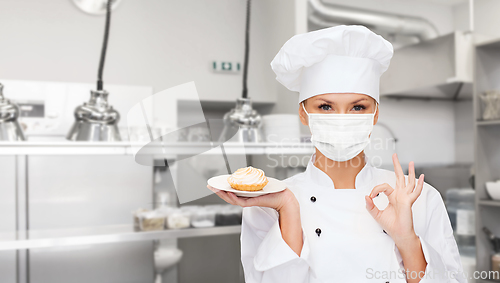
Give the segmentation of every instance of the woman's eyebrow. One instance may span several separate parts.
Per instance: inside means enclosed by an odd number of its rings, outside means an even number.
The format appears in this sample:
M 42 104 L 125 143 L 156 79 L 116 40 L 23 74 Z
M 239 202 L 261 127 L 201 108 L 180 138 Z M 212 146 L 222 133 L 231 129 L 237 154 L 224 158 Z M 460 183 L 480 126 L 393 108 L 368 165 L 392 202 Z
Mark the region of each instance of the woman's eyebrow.
M 353 102 L 351 102 L 351 104 L 355 104 L 360 102 L 363 101 L 368 100 L 366 98 L 362 98 Z
M 321 100 L 327 103 L 335 105 L 336 103 L 332 101 L 330 101 L 326 99 L 322 98 L 318 98 L 318 100 Z

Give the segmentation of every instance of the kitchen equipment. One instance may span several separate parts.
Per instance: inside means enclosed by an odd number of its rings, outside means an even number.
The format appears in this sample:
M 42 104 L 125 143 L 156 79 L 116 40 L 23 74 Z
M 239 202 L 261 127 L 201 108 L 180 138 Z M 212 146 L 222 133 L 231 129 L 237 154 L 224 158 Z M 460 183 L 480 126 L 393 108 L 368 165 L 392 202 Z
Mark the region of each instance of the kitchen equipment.
M 154 253 L 155 271 L 156 275 L 155 279 L 155 283 L 163 283 L 162 276 L 165 270 L 173 266 L 179 262 L 183 254 L 182 250 L 175 248 L 167 248 L 164 247 L 157 249 Z
M 491 243 L 493 248 L 494 253 L 491 258 L 491 271 L 493 271 L 493 278 L 490 279 L 493 279 L 500 280 L 499 276 L 500 272 L 500 238 L 493 234 L 488 228 L 484 227 L 483 226 L 483 230 L 487 236 Z
M 426 182 L 432 185 L 442 196 L 445 201 L 447 197 L 447 190 L 454 188 L 472 188 L 469 180 L 472 173 L 471 172 L 473 165 L 472 163 L 456 163 L 454 164 L 446 164 L 440 165 L 436 164 L 420 165 L 421 166 L 415 165 L 415 171 L 417 176 L 421 174 L 425 175 Z
M 242 207 L 233 205 L 227 205 L 223 207 L 222 208 L 222 209 L 217 212 L 215 216 L 215 225 L 218 226 L 238 225 L 242 223 Z
M 105 13 L 106 13 L 106 6 L 107 0 L 72 0 L 73 3 L 81 10 L 87 13 L 95 15 L 101 15 Z M 122 0 L 112 0 L 111 3 L 111 8 L 114 9 L 119 5 Z
M 147 212 L 150 210 L 140 208 L 132 212 L 133 218 L 133 227 L 135 232 L 141 231 L 140 225 L 141 221 L 141 214 L 145 212 Z
M 255 197 L 266 194 L 279 192 L 286 189 L 285 183 L 281 181 L 271 177 L 267 177 L 269 181 L 267 185 L 261 190 L 257 191 L 241 191 L 233 189 L 231 187 L 227 180 L 230 175 L 219 175 L 221 176 L 212 177 L 207 181 L 208 185 L 220 190 L 231 192 L 238 196 L 245 197 Z
M 499 180 L 495 182 L 486 182 L 486 188 L 488 193 L 493 200 L 500 200 L 500 180 Z
M 500 238 L 493 234 L 487 227 L 483 227 L 483 231 L 486 235 L 492 244 L 493 250 L 496 253 L 500 253 Z
M 118 112 L 110 106 L 107 103 L 108 92 L 103 90 L 93 91 L 92 89 L 91 93 L 91 97 L 89 102 L 77 107 L 74 112 L 76 120 L 67 136 L 67 140 L 78 141 L 121 141 L 121 138 L 118 127 L 118 123 L 120 116 Z
M 474 203 L 474 191 L 470 189 L 464 188 L 449 188 L 446 192 L 445 197 L 447 210 L 453 230 L 456 232 L 457 228 L 457 210 L 466 208 L 470 208 Z
M 446 190 L 446 203 L 448 212 L 457 243 L 460 249 L 466 247 L 471 247 L 475 246 L 475 190 L 464 188 L 454 188 Z
M 191 217 L 191 226 L 198 228 L 212 227 L 215 226 L 215 219 L 216 211 L 206 207 L 200 207 L 194 211 Z
M 191 212 L 177 208 L 175 208 L 168 214 L 167 219 L 167 228 L 170 229 L 176 229 L 189 228 L 190 226 L 190 220 Z
M 493 120 L 500 119 L 500 91 L 498 90 L 491 90 L 480 94 L 480 98 L 482 107 L 482 116 L 483 120 Z
M 3 86 L 0 82 L 0 141 L 20 141 L 25 140 L 25 137 L 23 131 L 20 126 L 18 121 L 19 113 L 20 113 L 19 108 L 17 105 L 4 98 L 3 93 Z
M 229 112 L 225 114 L 223 119 L 224 123 L 224 128 L 220 136 L 219 142 L 233 141 L 238 142 L 262 142 L 261 123 L 261 116 L 252 107 L 252 103 L 248 95 L 247 83 L 248 69 L 249 45 L 250 10 L 251 1 L 247 0 L 246 26 L 245 37 L 245 55 L 243 67 L 243 84 L 242 97 L 237 99 L 236 103 L 236 107 Z
M 67 140 L 78 141 L 121 141 L 121 139 L 117 125 L 120 117 L 119 113 L 110 106 L 109 107 L 107 99 L 109 93 L 103 89 L 103 82 L 102 78 L 105 58 L 109 33 L 109 29 L 111 13 L 111 6 L 112 0 L 107 0 L 106 11 L 106 19 L 104 37 L 99 65 L 97 87 L 96 91 L 91 90 L 91 97 L 89 102 L 75 108 L 75 117 L 76 121 L 67 136 Z
M 174 207 L 175 199 L 175 195 L 170 191 L 160 191 L 155 193 L 155 207 L 158 208 L 167 208 Z M 160 184 L 161 180 L 162 181 L 159 169 L 155 169 L 155 185 Z
M 88 100 L 89 96 L 89 90 L 95 84 L 87 83 L 65 82 L 35 81 L 14 80 L 0 79 L 4 85 L 8 87 L 9 100 L 19 106 L 19 116 L 18 120 L 27 141 L 43 141 L 47 140 L 54 141 L 64 141 L 75 120 L 74 115 L 74 109 L 78 107 L 82 101 Z M 144 99 L 152 96 L 153 92 L 152 87 L 148 86 L 116 85 L 107 84 L 107 91 L 118 95 L 114 98 L 121 98 L 112 101 L 114 110 L 115 109 L 120 113 L 127 113 L 131 108 L 142 100 L 145 111 L 149 113 L 153 110 L 153 101 Z M 137 128 L 138 122 L 133 121 L 123 118 L 118 121 L 118 126 L 121 134 L 125 133 L 125 141 L 128 135 L 126 129 Z M 136 136 L 136 132 L 131 132 L 132 138 Z
M 223 121 L 224 123 L 224 127 L 219 140 L 221 142 L 229 141 L 238 142 L 262 142 L 261 123 L 261 116 L 252 107 L 252 101 L 248 98 L 238 98 L 234 109 L 224 115 Z
M 24 201 L 28 203 L 25 210 L 27 214 L 20 214 L 19 218 L 28 219 L 30 230 L 54 230 L 89 227 L 88 234 L 101 234 L 99 227 L 112 227 L 116 225 L 131 225 L 131 211 L 137 208 L 151 209 L 153 201 L 153 168 L 139 165 L 128 155 L 31 155 L 26 158 L 26 181 L 29 185 L 29 197 Z M 154 282 L 153 241 L 148 241 L 47 248 L 29 250 L 29 274 L 33 281 L 57 283 L 74 282 L 75 277 L 81 282 Z M 71 273 L 60 273 L 61 265 L 69 269 Z M 110 262 L 120 262 L 118 266 L 109 265 Z M 87 234 L 86 230 L 82 230 L 82 236 Z
M 165 230 L 165 220 L 168 214 L 168 211 L 164 209 L 160 210 L 155 210 L 151 211 L 145 210 L 140 210 L 135 213 L 134 218 L 134 229 L 138 221 L 138 231 L 150 231 Z
M 472 95 L 473 70 L 472 65 L 474 50 L 473 37 L 471 33 L 466 31 L 454 31 L 426 41 L 401 47 L 394 54 L 391 60 L 390 67 L 380 79 L 380 96 L 425 98 L 453 100 L 460 99 L 470 99 Z
M 300 121 L 298 115 L 290 114 L 274 114 L 270 115 L 266 115 L 262 117 L 264 134 L 267 142 L 280 143 L 300 143 L 300 127 L 299 125 Z

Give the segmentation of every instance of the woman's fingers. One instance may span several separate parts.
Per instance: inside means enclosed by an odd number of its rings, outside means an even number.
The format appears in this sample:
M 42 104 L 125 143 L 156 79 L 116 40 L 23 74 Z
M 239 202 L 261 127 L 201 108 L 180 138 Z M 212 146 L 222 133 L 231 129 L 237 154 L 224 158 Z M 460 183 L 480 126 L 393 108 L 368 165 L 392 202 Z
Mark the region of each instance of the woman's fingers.
M 235 194 L 231 192 L 227 192 L 228 195 L 233 202 L 237 205 L 244 207 L 257 206 L 261 206 L 268 207 L 268 201 L 266 201 L 266 198 L 269 198 L 271 194 L 267 195 L 260 196 L 254 197 L 239 197 L 235 195 Z
M 375 205 L 371 197 L 367 196 L 365 196 L 366 206 L 366 208 L 372 217 L 376 220 L 378 219 L 381 212 L 380 211 Z
M 219 190 L 220 192 L 220 190 L 213 187 L 209 185 L 207 185 L 207 188 L 214 192 L 215 193 L 217 193 Z
M 412 198 L 413 203 L 420 195 L 422 191 L 424 183 L 424 174 L 421 174 L 419 177 L 416 188 L 415 189 L 410 195 Z
M 219 197 L 225 201 L 230 204 L 235 204 L 234 202 L 228 194 L 229 193 L 222 191 L 220 191 L 216 193 Z
M 239 206 L 244 207 L 256 206 L 274 208 L 280 207 L 283 203 L 287 202 L 287 195 L 283 195 L 283 193 L 289 192 L 288 189 L 282 192 L 267 194 L 255 197 L 240 197 L 235 194 L 236 193 L 216 189 L 212 187 L 208 186 L 206 187 L 210 189 L 215 192 L 222 199 L 228 203 Z
M 228 203 L 233 204 L 234 204 L 230 197 L 228 196 L 226 192 L 212 187 L 208 185 L 207 184 L 207 188 L 208 188 L 218 195 L 219 197 Z
M 415 188 L 415 170 L 414 163 L 413 161 L 409 163 L 409 171 L 408 178 L 407 193 L 409 193 L 409 194 L 413 192 Z
M 234 193 L 230 192 L 226 192 L 227 195 L 233 203 L 233 204 L 241 206 L 245 206 L 243 205 L 245 201 L 241 198 L 237 197 Z
M 384 184 L 378 185 L 373 188 L 369 196 L 371 199 L 375 197 L 380 193 L 382 192 L 386 194 L 388 196 L 390 196 L 394 190 L 389 184 L 385 183 Z
M 396 153 L 394 153 L 392 157 L 394 168 L 394 169 L 396 176 L 396 188 L 406 187 L 405 186 L 405 180 L 404 173 L 401 166 Z
M 260 197 L 248 198 L 250 197 L 240 197 L 236 196 L 233 192 L 228 192 L 220 190 L 217 189 L 210 186 L 206 186 L 211 190 L 214 191 L 219 197 L 228 203 L 234 205 L 243 206 L 241 207 L 255 206 L 259 206 L 264 205 Z

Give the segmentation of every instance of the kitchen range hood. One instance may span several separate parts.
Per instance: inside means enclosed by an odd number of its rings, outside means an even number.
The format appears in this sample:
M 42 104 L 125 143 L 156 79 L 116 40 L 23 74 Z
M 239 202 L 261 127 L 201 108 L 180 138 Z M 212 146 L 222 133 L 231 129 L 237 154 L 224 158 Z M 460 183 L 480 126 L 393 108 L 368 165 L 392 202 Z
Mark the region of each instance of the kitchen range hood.
M 389 68 L 381 77 L 380 88 L 381 96 L 392 97 L 455 100 L 471 99 L 473 78 L 472 71 L 473 41 L 471 32 L 455 31 L 455 32 L 415 44 L 396 49 Z
M 392 34 L 398 34 L 417 37 L 419 41 L 425 41 L 436 37 L 439 35 L 436 27 L 429 21 L 425 18 L 384 12 L 346 6 L 329 3 L 323 0 L 308 0 L 309 10 L 308 21 L 316 25 L 323 27 L 328 27 L 336 25 L 340 23 L 347 24 L 359 24 L 378 31 L 383 31 Z
M 396 48 L 388 70 L 381 76 L 380 91 L 381 96 L 427 99 L 463 100 L 472 98 L 472 87 L 473 77 L 472 72 L 473 42 L 471 32 L 457 31 L 444 35 L 440 35 L 434 24 L 424 18 L 344 6 L 330 3 L 325 0 L 308 0 L 309 9 L 308 16 L 308 22 L 320 27 L 327 27 L 342 24 L 358 24 L 363 25 L 371 29 L 391 35 L 399 35 L 410 38 L 416 38 L 418 43 L 411 44 Z

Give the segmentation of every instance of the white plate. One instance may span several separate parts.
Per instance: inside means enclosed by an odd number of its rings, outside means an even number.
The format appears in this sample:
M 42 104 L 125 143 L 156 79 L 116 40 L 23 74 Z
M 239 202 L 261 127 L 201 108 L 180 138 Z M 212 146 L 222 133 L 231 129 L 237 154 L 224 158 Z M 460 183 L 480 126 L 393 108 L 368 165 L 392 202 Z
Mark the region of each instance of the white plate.
M 233 189 L 228 182 L 227 179 L 230 175 L 221 175 L 211 178 L 207 181 L 208 185 L 209 185 L 217 189 L 234 193 L 238 196 L 245 197 L 255 197 L 266 194 L 279 192 L 285 190 L 286 186 L 284 182 L 270 177 L 267 177 L 269 181 L 267 185 L 261 190 L 257 191 L 241 191 Z

